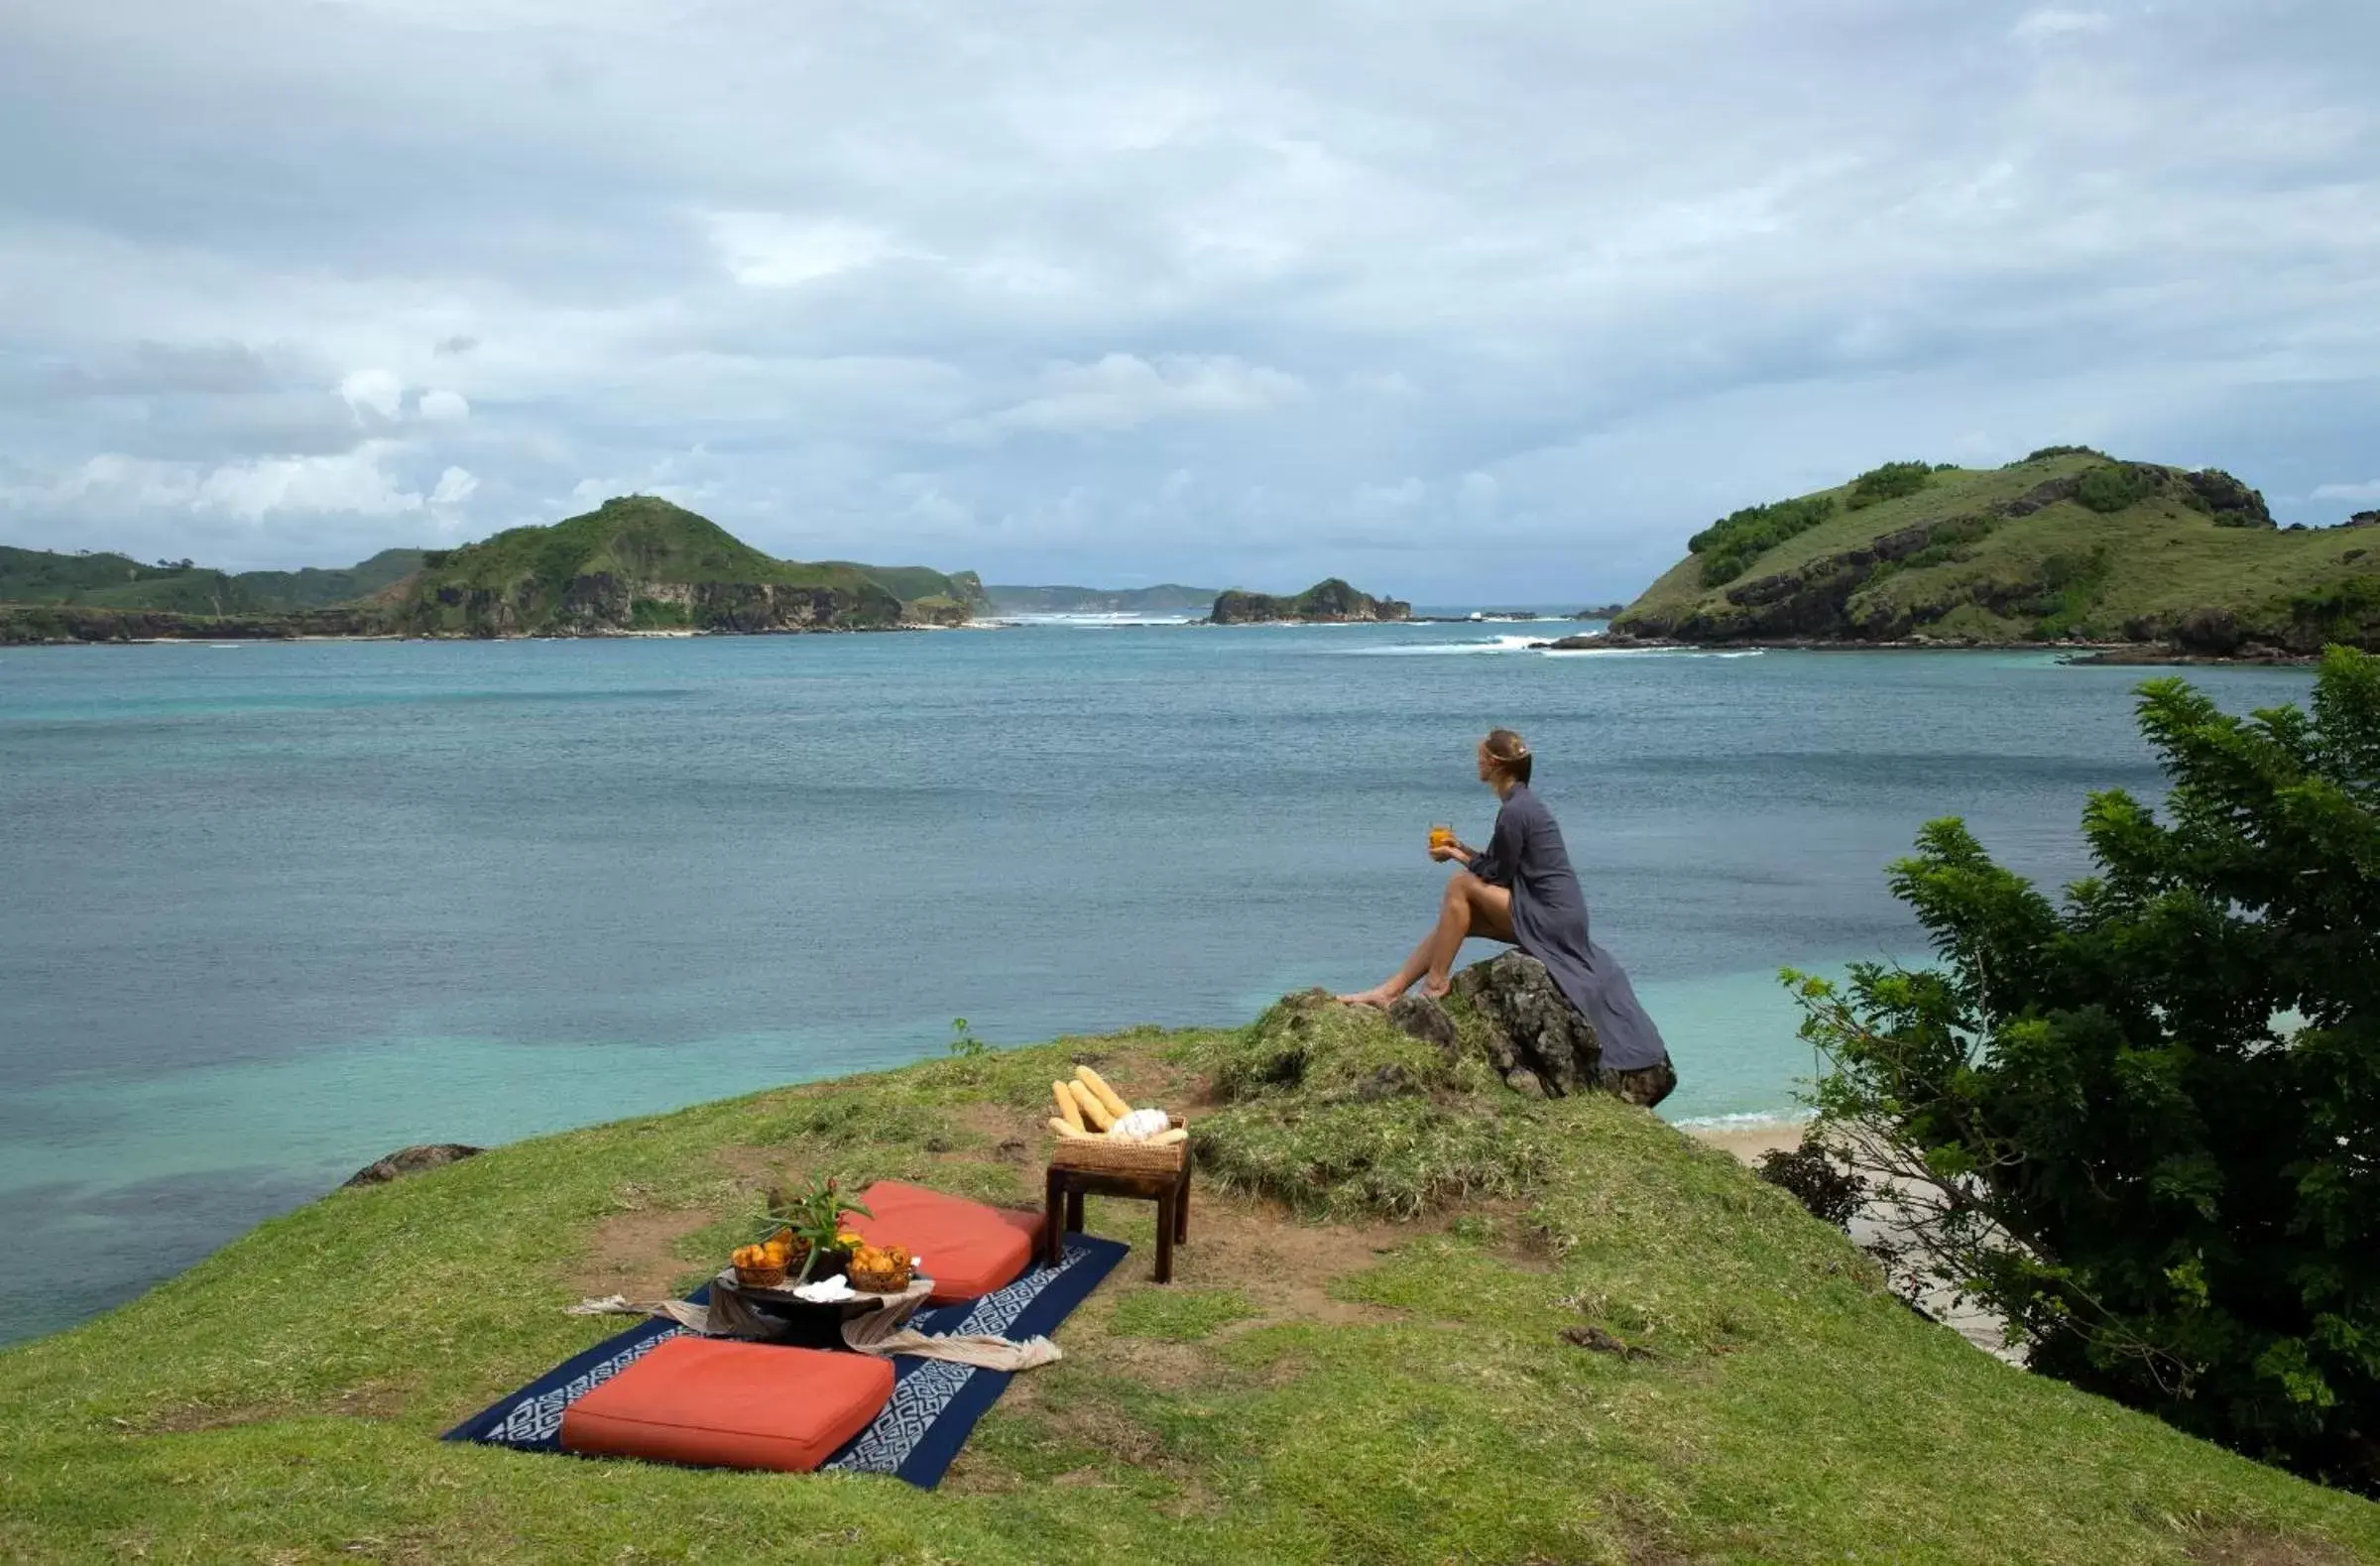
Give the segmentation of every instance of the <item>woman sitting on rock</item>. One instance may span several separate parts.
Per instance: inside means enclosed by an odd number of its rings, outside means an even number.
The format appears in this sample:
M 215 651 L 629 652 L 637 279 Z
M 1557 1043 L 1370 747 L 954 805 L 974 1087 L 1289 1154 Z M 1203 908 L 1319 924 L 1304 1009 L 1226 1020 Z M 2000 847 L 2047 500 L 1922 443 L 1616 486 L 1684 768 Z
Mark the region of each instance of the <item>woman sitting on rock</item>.
M 1590 938 L 1587 906 L 1558 826 L 1544 803 L 1529 788 L 1534 757 L 1518 733 L 1499 727 L 1478 747 L 1478 776 L 1502 798 L 1489 846 L 1483 854 L 1455 840 L 1431 846 L 1432 859 L 1461 864 L 1448 884 L 1437 923 L 1394 976 L 1373 990 L 1339 998 L 1353 1004 L 1389 1007 L 1419 979 L 1425 995 L 1436 999 L 1451 991 L 1451 967 L 1466 937 L 1506 941 L 1544 965 L 1559 992 L 1594 1026 L 1601 1048 L 1601 1086 L 1635 1104 L 1656 1105 L 1677 1083 L 1664 1042 L 1617 962 Z

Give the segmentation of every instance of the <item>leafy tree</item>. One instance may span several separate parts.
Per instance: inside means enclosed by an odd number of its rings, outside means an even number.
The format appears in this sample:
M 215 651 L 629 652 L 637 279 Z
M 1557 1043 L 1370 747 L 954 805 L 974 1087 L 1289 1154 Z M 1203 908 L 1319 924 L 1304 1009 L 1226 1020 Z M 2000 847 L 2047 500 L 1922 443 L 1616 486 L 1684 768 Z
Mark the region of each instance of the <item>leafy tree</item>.
M 1700 576 L 1705 587 L 1716 586 L 1738 576 L 1757 555 L 1822 524 L 1835 513 L 1835 499 L 1821 495 L 1741 508 L 1689 539 L 1689 552 L 1702 557 Z
M 2177 1425 L 2330 1482 L 2380 1492 L 2380 659 L 2334 647 L 2323 659 L 2312 702 L 2233 718 L 2178 678 L 2140 686 L 2139 720 L 2172 784 L 2161 811 L 2116 790 L 2091 795 L 2082 823 L 2098 874 L 2071 886 L 2061 906 L 1991 860 L 1958 819 L 1931 822 L 1890 881 L 1927 929 L 1943 966 L 1926 972 L 1857 964 L 1844 987 L 1792 974 L 1806 1014 L 1802 1031 L 1828 1061 L 1817 1091 L 1821 1136 L 1883 1186 L 1885 1214 L 1907 1227 L 1926 1273 L 2000 1312 L 2038 1370 L 2153 1411 Z

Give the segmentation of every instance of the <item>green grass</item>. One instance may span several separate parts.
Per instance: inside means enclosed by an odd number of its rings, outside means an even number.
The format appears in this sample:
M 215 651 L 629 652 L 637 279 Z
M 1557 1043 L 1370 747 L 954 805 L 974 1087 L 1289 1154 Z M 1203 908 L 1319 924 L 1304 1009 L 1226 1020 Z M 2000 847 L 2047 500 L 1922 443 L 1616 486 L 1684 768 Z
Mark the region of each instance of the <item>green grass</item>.
M 1239 1289 L 1182 1287 L 1159 1290 L 1151 1289 L 1133 1293 L 1120 1301 L 1110 1319 L 1110 1329 L 1116 1336 L 1147 1338 L 1173 1342 L 1190 1342 L 1210 1337 L 1221 1327 L 1262 1315 L 1260 1308 Z
M 1615 621 L 1615 630 L 1707 642 L 1800 634 L 1861 641 L 1921 635 L 1992 641 L 2161 640 L 2193 609 L 2225 609 L 2257 638 L 2303 652 L 2320 648 L 2318 624 L 2346 628 L 2352 641 L 2380 638 L 2380 614 L 2362 612 L 2361 583 L 2380 582 L 2380 551 L 2369 529 L 2283 530 L 2227 525 L 2189 501 L 2177 475 L 2156 486 L 2096 453 L 2070 448 L 1997 470 L 1935 469 L 1914 489 L 1853 507 L 1856 484 L 1746 512 L 1700 535 L 1706 546 L 1665 573 Z M 1857 582 L 1839 610 L 1817 608 L 1818 629 L 1769 630 L 1788 579 L 1841 580 L 1840 571 Z M 2081 485 L 2077 493 L 2015 518 L 2000 511 L 2047 482 Z M 1897 561 L 1872 558 L 1879 542 L 1912 537 L 1921 535 L 1918 546 Z M 1769 527 L 1754 514 L 1788 513 L 1793 528 Z M 2343 594 L 2350 611 L 2341 617 L 2327 607 Z
M 1859 1253 L 1777 1191 L 1645 1114 L 1603 1098 L 1524 1105 L 1460 1061 L 1431 1063 L 1378 1026 L 1278 1012 L 1245 1034 L 1139 1032 L 928 1064 L 534 1140 L 384 1188 L 336 1192 L 254 1232 L 181 1277 L 84 1327 L 0 1354 L 0 1559 L 221 1562 L 718 1560 L 880 1561 L 1815 1561 L 2185 1563 L 2222 1539 L 2284 1539 L 2320 1559 L 2380 1558 L 2380 1507 L 2246 1462 L 2101 1400 L 2007 1368 L 1895 1304 Z M 1532 1125 L 1543 1137 L 1508 1195 L 1447 1200 L 1428 1167 L 1370 1161 L 1378 1201 L 1311 1203 L 1364 1226 L 1316 1231 L 1204 1175 L 1174 1286 L 1148 1283 L 1149 1206 L 1093 1199 L 1091 1225 L 1141 1247 L 1057 1334 L 1068 1358 L 1018 1379 L 936 1494 L 874 1479 L 729 1475 L 442 1445 L 436 1431 L 621 1325 L 563 1315 L 609 1236 L 661 1213 L 658 1265 L 689 1283 L 715 1265 L 767 1183 L 793 1174 L 895 1175 L 1005 1201 L 1036 1190 L 1048 1082 L 1088 1060 L 1130 1097 L 1185 1110 L 1213 1158 L 1252 1161 L 1259 1129 L 1310 1114 L 1372 1112 L 1376 1131 L 1417 1103 L 1505 1139 Z M 1651 1354 L 1627 1361 L 1571 1347 L 1560 1328 L 1593 1323 Z M 1234 1101 L 1215 1109 L 1213 1079 L 1231 1067 Z M 1411 1223 L 1376 1217 L 1419 1202 Z

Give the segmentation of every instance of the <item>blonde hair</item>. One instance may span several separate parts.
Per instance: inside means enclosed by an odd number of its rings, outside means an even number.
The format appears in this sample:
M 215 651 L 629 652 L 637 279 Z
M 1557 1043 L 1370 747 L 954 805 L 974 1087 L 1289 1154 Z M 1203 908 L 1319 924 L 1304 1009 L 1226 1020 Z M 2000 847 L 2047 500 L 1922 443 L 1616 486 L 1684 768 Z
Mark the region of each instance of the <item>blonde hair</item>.
M 1533 754 L 1520 734 L 1507 728 L 1497 728 L 1490 731 L 1483 745 L 1500 773 L 1524 784 L 1530 783 L 1533 767 Z

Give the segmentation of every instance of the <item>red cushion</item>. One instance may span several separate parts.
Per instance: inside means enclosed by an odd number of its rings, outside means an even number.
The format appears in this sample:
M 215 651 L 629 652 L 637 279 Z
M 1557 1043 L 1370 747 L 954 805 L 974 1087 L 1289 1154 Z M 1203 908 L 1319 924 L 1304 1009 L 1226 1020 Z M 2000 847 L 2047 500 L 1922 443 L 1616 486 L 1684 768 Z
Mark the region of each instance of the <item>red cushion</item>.
M 871 1218 L 851 1217 L 852 1228 L 874 1245 L 899 1244 L 922 1258 L 921 1269 L 934 1283 L 929 1302 L 939 1304 L 974 1298 L 1012 1282 L 1029 1265 L 1042 1232 L 1042 1213 L 999 1208 L 890 1179 L 869 1187 L 858 1199 L 875 1215 Z
M 568 1407 L 558 1437 L 564 1450 L 715 1467 L 810 1472 L 868 1425 L 890 1400 L 895 1377 L 890 1361 L 877 1357 L 685 1336 L 666 1340 Z

